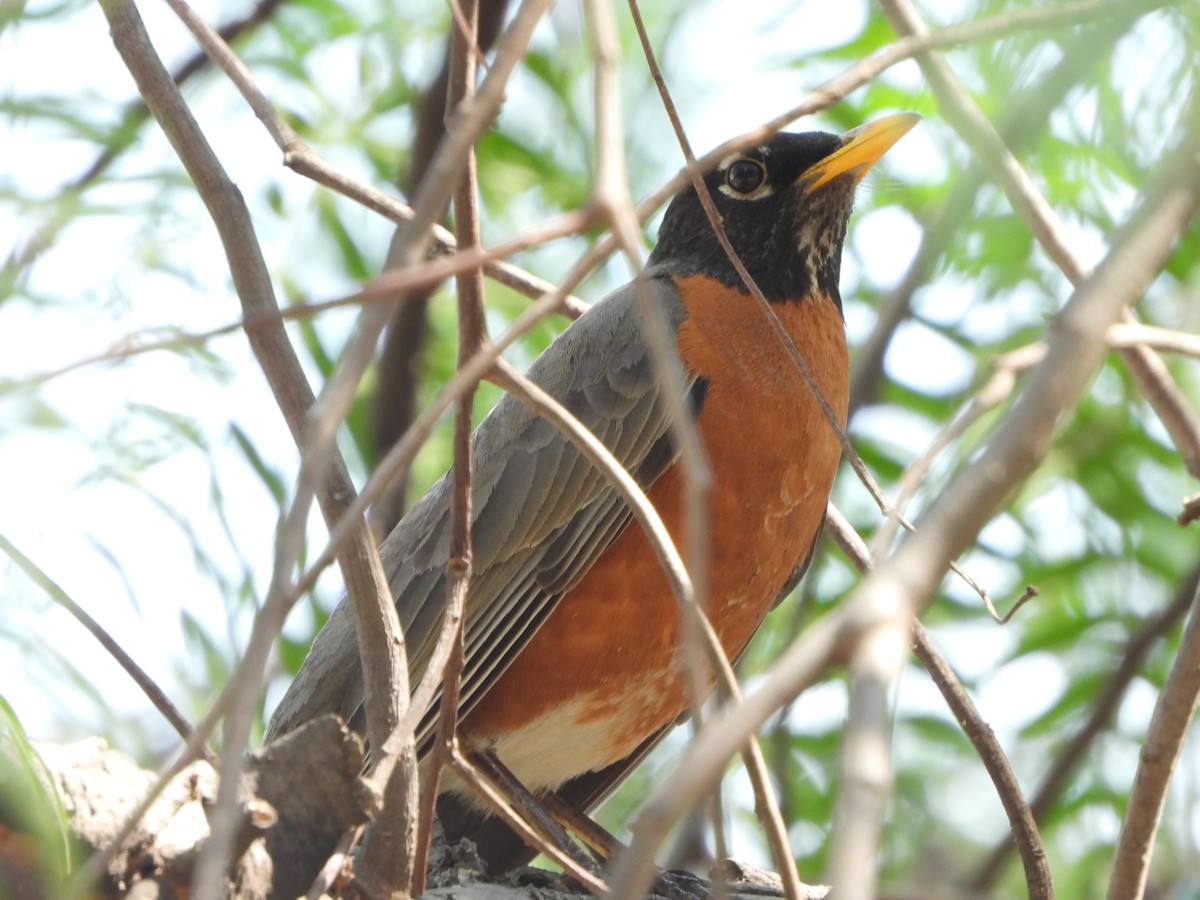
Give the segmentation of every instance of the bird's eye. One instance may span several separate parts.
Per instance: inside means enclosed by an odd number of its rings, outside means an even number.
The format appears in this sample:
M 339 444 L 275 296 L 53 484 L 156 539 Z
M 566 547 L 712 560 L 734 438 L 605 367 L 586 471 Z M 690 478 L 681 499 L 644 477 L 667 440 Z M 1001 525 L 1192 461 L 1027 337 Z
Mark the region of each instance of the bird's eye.
M 765 179 L 765 169 L 762 164 L 755 161 L 743 159 L 735 162 L 728 168 L 726 175 L 726 182 L 731 188 L 739 193 L 748 194 L 759 188 Z

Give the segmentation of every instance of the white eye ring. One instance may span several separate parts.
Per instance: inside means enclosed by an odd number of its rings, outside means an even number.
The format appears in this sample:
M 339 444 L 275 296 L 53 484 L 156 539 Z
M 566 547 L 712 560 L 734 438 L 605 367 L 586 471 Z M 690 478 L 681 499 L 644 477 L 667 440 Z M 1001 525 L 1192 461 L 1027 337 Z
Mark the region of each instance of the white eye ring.
M 731 164 L 726 172 L 725 182 L 736 192 L 743 195 L 750 195 L 760 188 L 766 180 L 766 170 L 763 164 L 750 159 L 739 159 Z
M 726 196 L 739 200 L 755 200 L 770 196 L 775 192 L 768 180 L 766 165 L 763 161 L 752 157 L 738 155 L 724 161 L 720 168 L 722 179 L 717 188 Z

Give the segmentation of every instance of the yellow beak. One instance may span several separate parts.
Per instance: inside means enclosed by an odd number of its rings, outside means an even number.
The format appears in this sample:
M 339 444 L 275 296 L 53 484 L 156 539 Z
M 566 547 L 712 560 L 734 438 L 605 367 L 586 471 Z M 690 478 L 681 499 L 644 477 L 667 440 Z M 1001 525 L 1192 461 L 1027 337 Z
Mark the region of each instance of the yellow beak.
M 813 190 L 844 174 L 851 173 L 857 185 L 871 167 L 902 137 L 921 120 L 918 114 L 902 113 L 884 117 L 847 132 L 843 136 L 843 146 L 807 170 L 804 175 L 808 190 Z

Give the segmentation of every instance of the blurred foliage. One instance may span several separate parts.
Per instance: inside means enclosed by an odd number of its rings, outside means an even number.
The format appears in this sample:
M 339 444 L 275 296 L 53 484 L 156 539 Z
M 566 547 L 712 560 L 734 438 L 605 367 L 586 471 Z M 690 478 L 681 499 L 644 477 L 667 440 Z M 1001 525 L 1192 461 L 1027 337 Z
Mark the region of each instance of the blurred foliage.
M 37 534 L 51 547 L 79 547 L 58 531 L 76 527 L 91 543 L 83 556 L 42 556 L 55 576 L 78 569 L 77 599 L 109 623 L 120 622 L 135 657 L 165 647 L 158 675 L 196 716 L 227 677 L 270 577 L 271 539 L 295 479 L 294 451 L 240 338 L 85 369 L 31 389 L 0 381 L 0 457 L 74 461 L 33 477 L 63 481 Z M 1042 592 L 1004 628 L 991 623 L 974 593 L 950 578 L 926 623 L 1001 738 L 1029 795 L 1094 708 L 1139 630 L 1167 607 L 1198 560 L 1195 535 L 1173 524 L 1181 497 L 1195 490 L 1162 426 L 1115 355 L 1062 429 L 1051 455 L 988 528 L 965 563 L 1004 608 L 1030 583 Z M 26 70 L 0 87 L 0 137 L 23 168 L 0 165 L 0 236 L 14 239 L 0 282 L 0 333 L 30 328 L 50 349 L 0 373 L 14 380 L 90 355 L 144 327 L 200 331 L 234 320 L 237 307 L 194 191 L 155 129 L 126 104 L 133 86 L 105 69 L 95 82 Z M 821 116 L 825 128 L 849 128 L 894 109 L 921 111 L 927 121 L 871 176 L 847 241 L 843 293 L 852 345 L 860 347 L 920 244 L 918 290 L 851 431 L 861 455 L 887 491 L 989 374 L 995 357 L 1038 339 L 1071 290 L 998 189 L 982 176 L 910 61 L 899 65 Z M 1200 5 L 1185 1 L 1154 11 L 950 48 L 946 59 L 1018 153 L 1088 264 L 1100 260 L 1114 228 L 1130 214 L 1153 163 L 1171 142 L 1200 68 Z M 438 65 L 449 15 L 444 3 L 292 0 L 236 44 L 243 59 L 301 136 L 337 167 L 378 186 L 404 182 L 416 105 Z M 590 71 L 580 8 L 559 3 L 510 88 L 508 105 L 478 147 L 484 238 L 495 242 L 588 199 L 594 163 Z M 246 196 L 284 303 L 348 294 L 381 267 L 391 227 L 353 204 L 284 172 L 230 85 L 206 68 L 184 90 Z M 915 893 L 968 879 L 1007 826 L 975 754 L 915 664 L 895 693 L 895 789 L 884 854 L 884 885 Z M 1051 806 L 1042 828 L 1060 897 L 1100 896 L 1139 746 L 1178 639 L 1178 622 L 1149 644 L 1143 664 Z M 701 60 L 688 47 L 701 25 L 736 21 L 745 7 L 720 0 L 648 6 L 649 25 L 686 122 L 723 115 L 710 107 L 726 64 L 791 75 L 810 88 L 892 40 L 891 28 L 873 4 L 811 1 L 764 13 L 756 37 L 839 15 L 855 29 L 817 29 L 803 46 L 737 62 Z M 105 729 L 116 743 L 147 757 L 167 751 L 172 739 L 152 715 L 93 674 L 42 622 L 46 606 L 15 573 L 0 585 L 4 653 L 33 665 L 61 737 Z M 764 738 L 804 876 L 816 881 L 826 863 L 846 689 L 838 674 L 781 713 Z M 680 161 L 625 17 L 621 23 L 628 168 L 635 197 L 660 185 Z M 61 33 L 101 68 L 115 66 L 95 4 L 26 2 L 0 12 L 0 47 L 51 46 Z M 750 681 L 798 631 L 837 602 L 857 577 L 837 551 L 825 547 L 795 599 L 775 613 L 740 664 Z M 1200 884 L 1195 812 L 1200 756 L 1192 747 L 1181 766 L 1157 849 L 1154 884 L 1190 897 Z M 1137 310 L 1143 321 L 1171 328 L 1200 329 L 1200 228 L 1193 227 Z M 330 373 L 355 320 L 344 310 L 289 326 L 316 386 Z M 422 398 L 428 402 L 454 370 L 456 328 L 453 297 L 446 289 L 433 299 Z M 301 604 L 279 645 L 278 679 L 295 670 L 339 591 L 332 576 Z M 914 516 L 970 458 L 1003 409 L 989 413 L 935 461 L 909 508 Z M 618 828 L 679 748 L 673 740 L 611 800 L 603 820 Z M 935 26 L 1038 7 L 1027 0 L 967 0 L 923 6 Z M 360 480 L 369 461 L 369 377 L 358 397 L 341 445 Z M 576 237 L 524 252 L 514 262 L 553 280 L 587 245 Z M 869 542 L 879 521 L 873 503 L 847 470 L 834 498 Z M 737 853 L 762 855 L 744 794 L 728 788 L 725 801 Z M 428 485 L 449 462 L 448 421 L 417 458 L 415 484 Z M 489 330 L 497 334 L 528 302 L 502 286 L 488 285 Z M 593 300 L 629 276 L 623 260 L 610 260 L 580 291 Z M 564 323 L 539 326 L 510 355 L 526 365 Z M 1196 362 L 1168 358 L 1169 368 L 1193 402 L 1200 400 Z M 1010 861 L 995 893 L 1022 896 L 1019 867 Z M 194 50 L 157 27 L 167 58 L 178 63 Z M 246 10 L 216 3 L 204 13 L 217 22 Z M 485 384 L 476 401 L 480 417 L 499 395 Z M 48 148 L 45 166 L 29 168 L 35 146 Z M 37 827 L 49 848 L 56 840 L 52 822 Z M 12 715 L 7 740 L 26 746 Z M 889 240 L 893 264 L 878 268 Z
M 6 874 L 16 874 L 7 868 L 23 857 L 30 871 L 42 873 L 42 885 L 58 884 L 83 859 L 83 851 L 71 829 L 69 815 L 36 748 L 24 730 L 11 706 L 0 698 L 0 834 L 3 838 Z M 4 892 L 9 881 L 0 878 L 0 893 Z

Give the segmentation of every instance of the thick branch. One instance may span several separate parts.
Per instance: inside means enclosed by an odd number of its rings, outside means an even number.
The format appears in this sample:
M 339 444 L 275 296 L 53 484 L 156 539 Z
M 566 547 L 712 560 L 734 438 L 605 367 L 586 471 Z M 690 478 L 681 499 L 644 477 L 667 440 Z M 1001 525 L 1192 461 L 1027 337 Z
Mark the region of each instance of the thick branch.
M 135 7 L 127 0 L 111 0 L 102 4 L 116 44 L 138 87 L 191 177 L 218 230 L 244 314 L 279 313 L 266 266 L 241 195 L 228 178 L 151 45 Z M 218 890 L 232 845 L 238 786 L 246 745 L 268 655 L 292 601 L 287 583 L 299 551 L 299 532 L 304 526 L 309 498 L 298 492 L 290 516 L 300 522 L 289 542 L 286 528 L 281 531 L 271 591 L 256 619 L 242 662 L 232 680 L 234 702 L 227 719 L 218 800 L 212 814 L 213 835 L 197 867 L 196 893 L 205 896 Z M 300 443 L 306 430 L 306 414 L 314 398 L 282 325 L 253 331 L 247 335 L 294 437 Z M 370 605 L 396 615 L 373 541 L 364 523 L 339 557 L 348 590 L 356 605 Z M 332 526 L 355 493 L 341 457 L 336 453 L 317 494 L 328 523 Z M 393 654 L 397 645 L 387 640 L 387 628 L 375 630 L 387 654 Z M 402 644 L 398 667 L 404 670 Z

